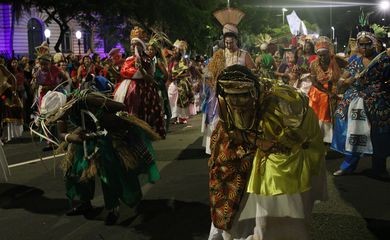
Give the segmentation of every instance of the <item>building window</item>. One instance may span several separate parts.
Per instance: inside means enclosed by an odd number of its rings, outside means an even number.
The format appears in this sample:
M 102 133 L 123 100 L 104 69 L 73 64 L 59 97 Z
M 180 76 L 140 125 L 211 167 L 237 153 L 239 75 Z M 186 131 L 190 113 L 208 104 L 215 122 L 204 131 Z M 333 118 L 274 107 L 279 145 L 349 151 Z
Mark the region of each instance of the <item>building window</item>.
M 71 51 L 71 35 L 69 30 L 65 32 L 62 42 L 61 47 L 61 51 L 64 53 L 70 53 Z
M 91 50 L 91 34 L 90 30 L 85 30 L 85 32 L 83 34 L 83 39 L 84 53 L 86 53 L 90 48 Z
M 35 54 L 36 53 L 35 49 L 36 47 L 41 45 L 44 39 L 43 31 L 43 27 L 41 23 L 38 19 L 34 18 L 31 18 L 28 22 L 27 26 L 28 30 L 28 37 L 29 55 L 31 59 L 32 59 L 36 57 Z

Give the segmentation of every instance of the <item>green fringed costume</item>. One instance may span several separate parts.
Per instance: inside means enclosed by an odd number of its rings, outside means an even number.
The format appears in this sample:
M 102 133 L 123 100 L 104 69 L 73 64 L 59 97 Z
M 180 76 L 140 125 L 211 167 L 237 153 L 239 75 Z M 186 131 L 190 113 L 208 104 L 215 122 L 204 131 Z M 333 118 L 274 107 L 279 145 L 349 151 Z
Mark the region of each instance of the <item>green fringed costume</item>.
M 147 174 L 149 182 L 153 183 L 159 179 L 160 175 L 155 162 L 155 153 L 150 142 L 159 138 L 158 134 L 154 133 L 150 126 L 135 117 L 122 112 L 116 114 L 112 113 L 103 112 L 103 108 L 98 109 L 88 108 L 96 116 L 98 120 L 102 120 L 102 124 L 109 133 L 105 136 L 101 136 L 87 141 L 88 154 L 93 157 L 85 158 L 83 144 L 72 143 L 68 145 L 68 149 L 64 162 L 66 194 L 70 201 L 77 198 L 85 202 L 92 200 L 94 196 L 95 182 L 95 176 L 100 179 L 103 191 L 105 206 L 108 210 L 119 206 L 119 200 L 131 207 L 137 206 L 142 197 L 142 192 L 140 183 L 138 177 L 141 174 Z M 77 126 L 81 126 L 80 109 L 87 109 L 88 104 L 79 101 L 71 107 L 69 116 L 67 122 Z M 111 115 L 110 121 L 121 126 L 116 129 L 110 129 L 103 125 L 107 115 Z M 87 132 L 96 131 L 96 124 L 90 119 L 86 117 L 86 126 Z

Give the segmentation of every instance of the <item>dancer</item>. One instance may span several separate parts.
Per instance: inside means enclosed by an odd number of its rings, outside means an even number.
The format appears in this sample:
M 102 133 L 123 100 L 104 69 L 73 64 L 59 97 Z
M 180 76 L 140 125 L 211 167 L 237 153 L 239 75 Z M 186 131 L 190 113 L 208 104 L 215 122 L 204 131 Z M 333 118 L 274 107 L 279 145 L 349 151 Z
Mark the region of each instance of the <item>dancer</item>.
M 211 135 L 215 128 L 218 120 L 217 98 L 215 94 L 215 86 L 217 78 L 224 68 L 234 65 L 240 65 L 244 66 L 256 72 L 256 67 L 249 53 L 243 50 L 238 48 L 238 25 L 245 15 L 241 10 L 233 8 L 227 8 L 225 9 L 216 11 L 213 14 L 223 27 L 223 31 L 224 49 L 217 50 L 213 55 L 213 57 L 207 68 L 206 78 L 208 78 L 208 94 L 204 101 L 203 111 L 204 113 L 204 129 L 203 146 L 205 146 L 207 154 L 211 154 L 210 145 Z
M 147 52 L 148 56 L 152 59 L 152 67 L 155 81 L 156 81 L 159 92 L 160 100 L 163 107 L 163 112 L 166 123 L 165 125 L 166 131 L 168 130 L 170 121 L 172 115 L 170 107 L 168 94 L 166 84 L 168 79 L 167 64 L 166 60 L 162 53 L 162 45 L 164 41 L 168 41 L 167 37 L 161 36 L 164 34 L 155 34 L 149 41 L 147 48 Z
M 127 58 L 121 69 L 121 75 L 124 80 L 120 83 L 114 93 L 114 100 L 121 103 L 125 104 L 128 113 L 136 116 L 150 125 L 164 139 L 166 134 L 165 127 L 165 123 L 157 87 L 154 82 L 151 64 L 152 61 L 149 56 L 145 53 L 146 49 L 147 33 L 141 28 L 136 26 L 132 30 L 130 35 L 131 41 L 131 48 L 134 56 Z
M 336 112 L 335 133 L 332 144 L 332 148 L 344 154 L 345 158 L 339 169 L 333 175 L 338 176 L 351 174 L 356 168 L 362 154 L 372 154 L 372 169 L 367 172 L 374 177 L 385 179 L 390 179 L 386 167 L 386 158 L 390 153 L 385 145 L 389 135 L 389 122 L 386 118 L 388 114 L 390 104 L 390 100 L 387 93 L 389 86 L 386 82 L 390 79 L 389 70 L 389 57 L 384 51 L 377 59 L 375 48 L 377 41 L 372 29 L 368 26 L 368 20 L 363 17 L 359 27 L 361 31 L 357 34 L 357 44 L 359 54 L 353 55 L 349 58 L 350 65 L 346 68 L 346 72 L 340 82 L 339 87 L 346 90 L 343 98 L 338 107 Z
M 187 124 L 189 117 L 189 106 L 194 103 L 194 94 L 191 81 L 190 80 L 190 72 L 188 60 L 186 57 L 186 51 L 188 47 L 187 41 L 180 40 L 176 40 L 174 44 L 174 50 L 172 60 L 169 65 L 168 68 L 170 83 L 168 88 L 168 92 L 170 104 L 172 112 L 172 118 L 176 118 L 174 124 Z
M 103 191 L 105 207 L 109 212 L 105 220 L 106 225 L 114 225 L 119 217 L 119 208 L 120 201 L 133 208 L 137 206 L 143 196 L 138 178 L 138 174 L 148 174 L 150 183 L 157 181 L 160 177 L 155 161 L 154 153 L 152 149 L 151 140 L 161 139 L 150 127 L 147 123 L 125 112 L 126 106 L 110 99 L 103 94 L 86 89 L 67 97 L 59 92 L 49 92 L 43 98 L 40 127 L 57 123 L 60 139 L 65 141 L 58 148 L 67 150 L 62 166 L 65 172 L 66 195 L 72 203 L 77 198 L 81 200 L 81 205 L 76 205 L 67 212 L 68 216 L 87 214 L 92 208 L 91 200 L 94 196 L 96 176 L 100 179 Z M 52 143 L 56 143 L 55 139 L 50 139 L 52 135 L 48 132 L 47 137 Z
M 308 104 L 307 98 L 289 86 L 285 85 L 281 86 L 260 80 L 252 74 L 250 70 L 242 66 L 235 65 L 225 69 L 218 78 L 217 89 L 220 110 L 219 115 L 221 119 L 213 133 L 211 146 L 212 154 L 209 160 L 209 187 L 212 224 L 209 239 L 309 239 L 307 225 L 310 220 L 311 211 L 315 200 L 324 200 L 326 195 L 325 167 L 324 163 L 326 150 L 322 141 L 322 136 L 317 117 Z
M 332 143 L 333 125 L 333 116 L 337 100 L 336 89 L 337 83 L 342 74 L 342 70 L 347 64 L 344 60 L 338 57 L 333 55 L 333 47 L 329 38 L 325 37 L 320 37 L 316 43 L 316 52 L 319 58 L 312 62 L 310 68 L 312 85 L 308 93 L 310 107 L 311 106 L 318 117 L 324 136 L 324 143 Z

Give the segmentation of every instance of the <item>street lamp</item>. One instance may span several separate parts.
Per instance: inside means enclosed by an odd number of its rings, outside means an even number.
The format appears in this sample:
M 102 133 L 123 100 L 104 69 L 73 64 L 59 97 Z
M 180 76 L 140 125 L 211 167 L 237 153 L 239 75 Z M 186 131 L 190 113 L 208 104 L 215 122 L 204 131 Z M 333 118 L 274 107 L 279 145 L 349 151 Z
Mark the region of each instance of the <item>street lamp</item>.
M 332 33 L 332 41 L 336 40 L 335 39 L 335 30 L 334 26 L 331 27 Z
M 51 31 L 49 29 L 45 29 L 44 33 L 47 43 L 47 44 L 51 44 L 50 43 L 49 39 L 51 35 Z
M 285 23 L 285 12 L 286 12 L 289 10 L 285 8 L 282 8 L 282 12 L 283 22 L 283 26 Z
M 390 2 L 388 1 L 381 1 L 379 5 L 381 10 L 388 10 L 390 7 Z
M 75 34 L 78 41 L 79 55 L 81 55 L 81 50 L 80 49 L 81 43 L 80 39 L 81 39 L 82 34 L 78 29 Z

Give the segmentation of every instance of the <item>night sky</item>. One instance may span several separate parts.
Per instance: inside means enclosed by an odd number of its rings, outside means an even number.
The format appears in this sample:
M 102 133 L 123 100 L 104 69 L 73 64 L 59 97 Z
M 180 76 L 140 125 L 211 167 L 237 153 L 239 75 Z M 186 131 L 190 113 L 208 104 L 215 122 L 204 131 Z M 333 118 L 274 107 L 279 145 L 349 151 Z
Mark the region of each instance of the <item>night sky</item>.
M 370 23 L 377 23 L 381 25 L 389 25 L 390 21 L 390 9 L 385 12 L 380 9 L 378 5 L 382 0 L 358 0 L 322 1 L 316 0 L 312 1 L 306 0 L 243 0 L 241 3 L 262 8 L 268 8 L 271 10 L 275 11 L 275 19 L 282 14 L 281 8 L 287 8 L 289 11 L 285 14 L 290 14 L 292 10 L 295 10 L 298 15 L 302 20 L 306 20 L 312 23 L 316 23 L 320 28 L 320 34 L 323 35 L 331 36 L 331 26 L 335 26 L 335 34 L 341 47 L 346 43 L 349 36 L 352 30 L 352 36 L 356 36 L 357 32 L 355 28 L 358 24 L 358 18 L 360 14 L 360 7 L 363 7 L 364 11 L 367 12 L 374 11 L 370 18 Z

